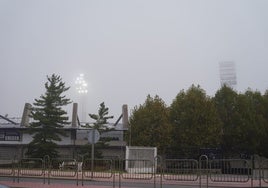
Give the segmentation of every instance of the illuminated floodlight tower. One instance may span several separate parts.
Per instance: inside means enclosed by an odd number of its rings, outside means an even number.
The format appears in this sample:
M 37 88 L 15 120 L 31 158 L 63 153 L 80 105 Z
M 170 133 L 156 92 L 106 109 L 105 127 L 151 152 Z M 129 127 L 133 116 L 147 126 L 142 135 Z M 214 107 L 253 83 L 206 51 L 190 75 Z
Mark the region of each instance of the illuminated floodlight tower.
M 88 92 L 88 85 L 85 80 L 84 78 L 84 74 L 81 74 L 76 78 L 75 83 L 76 87 L 76 91 L 77 91 L 80 97 L 81 103 L 81 122 L 86 122 L 86 96 Z
M 235 89 L 237 84 L 236 76 L 235 63 L 231 61 L 223 61 L 225 62 L 220 62 L 220 78 L 221 86 L 225 85 L 231 88 Z

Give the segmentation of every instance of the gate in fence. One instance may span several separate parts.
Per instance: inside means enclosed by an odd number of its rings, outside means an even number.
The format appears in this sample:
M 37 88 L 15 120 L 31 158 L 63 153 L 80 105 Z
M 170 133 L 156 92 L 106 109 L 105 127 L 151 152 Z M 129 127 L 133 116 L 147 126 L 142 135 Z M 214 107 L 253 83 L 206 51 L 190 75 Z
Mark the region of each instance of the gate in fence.
M 24 158 L 18 161 L 8 159 L 4 160 L 0 160 L 0 176 L 7 177 L 12 177 L 14 182 L 19 182 L 21 178 L 27 177 L 43 179 L 43 183 L 50 184 L 52 179 L 66 179 L 73 180 L 78 186 L 80 181 L 82 185 L 89 180 L 96 180 L 108 182 L 114 187 L 121 187 L 122 183 L 129 183 L 140 182 L 149 184 L 153 187 L 162 187 L 167 184 L 180 185 L 190 185 L 194 187 L 206 187 L 219 185 L 227 187 L 231 185 L 235 185 L 245 187 L 261 187 L 268 186 L 268 160 L 264 160 L 260 162 L 258 168 L 253 168 L 251 161 L 240 159 L 219 159 L 209 160 L 207 156 L 203 155 L 198 160 L 190 159 L 170 159 L 162 160 L 161 157 L 156 157 L 154 161 L 148 160 L 133 160 L 129 159 L 125 160 L 94 159 L 95 160 L 87 159 L 78 162 L 74 159 L 51 159 L 47 156 L 42 159 L 36 158 Z

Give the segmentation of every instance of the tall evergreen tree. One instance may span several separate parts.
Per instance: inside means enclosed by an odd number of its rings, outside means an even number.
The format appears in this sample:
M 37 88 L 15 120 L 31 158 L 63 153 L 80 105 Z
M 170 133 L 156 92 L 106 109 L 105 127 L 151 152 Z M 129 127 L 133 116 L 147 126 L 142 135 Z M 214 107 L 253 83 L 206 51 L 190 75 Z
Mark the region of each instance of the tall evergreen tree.
M 98 112 L 98 114 L 89 114 L 90 118 L 91 118 L 96 121 L 92 124 L 87 124 L 83 127 L 97 130 L 100 134 L 104 134 L 106 132 L 113 131 L 114 129 L 114 127 L 108 125 L 108 120 L 113 118 L 113 116 L 109 116 L 109 108 L 105 106 L 105 104 L 103 101 L 100 105 Z M 103 148 L 106 147 L 107 142 L 110 141 L 108 138 L 104 140 L 101 140 L 97 143 L 95 145 L 96 151 L 94 151 L 94 156 L 100 158 L 102 157 L 102 153 L 99 150 L 99 148 Z M 84 157 L 91 157 L 91 150 L 93 146 L 93 144 L 91 144 L 91 146 L 88 144 L 87 144 L 82 147 L 81 147 L 79 152 L 77 153 L 84 155 Z
M 112 116 L 108 116 L 109 110 L 109 108 L 105 106 L 104 102 L 103 101 L 100 105 L 100 107 L 98 111 L 98 114 L 89 114 L 90 118 L 91 118 L 96 121 L 92 124 L 94 125 L 87 125 L 87 127 L 90 127 L 95 129 L 101 132 L 110 131 L 111 129 L 112 128 L 107 126 L 108 120 L 108 119 L 112 119 L 114 117 Z
M 67 112 L 61 108 L 67 105 L 72 102 L 62 94 L 67 91 L 70 87 L 65 87 L 65 84 L 60 76 L 53 74 L 51 77 L 47 76 L 47 80 L 48 80 L 45 84 L 46 93 L 42 95 L 41 94 L 40 99 L 35 99 L 32 110 L 31 115 L 34 121 L 30 125 L 30 132 L 33 136 L 33 139 L 28 146 L 28 150 L 26 154 L 31 157 L 37 157 L 39 158 L 48 155 L 53 158 L 58 156 L 57 146 L 56 141 L 61 141 L 61 136 L 66 136 L 65 132 L 62 129 L 64 125 L 68 123 L 68 117 L 66 116 Z

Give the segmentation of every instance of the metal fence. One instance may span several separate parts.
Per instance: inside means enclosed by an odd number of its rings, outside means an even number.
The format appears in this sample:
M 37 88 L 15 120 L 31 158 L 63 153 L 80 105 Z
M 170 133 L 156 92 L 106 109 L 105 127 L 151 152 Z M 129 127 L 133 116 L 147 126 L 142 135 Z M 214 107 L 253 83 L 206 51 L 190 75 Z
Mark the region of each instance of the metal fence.
M 112 160 L 99 159 L 95 159 L 92 161 L 91 159 L 87 159 L 83 161 L 82 169 L 84 170 L 82 172 L 83 178 L 90 178 L 88 179 L 97 178 L 112 178 L 114 173 L 112 167 Z
M 199 176 L 198 162 L 197 160 L 189 159 L 167 159 L 164 164 L 163 171 L 163 176 L 164 180 L 187 181 L 197 181 Z
M 210 171 L 209 176 L 212 181 L 217 182 L 247 182 L 250 180 L 252 172 L 251 171 L 251 167 L 248 161 L 247 160 L 233 159 L 223 159 L 219 160 L 213 160 L 209 161 L 210 169 Z
M 263 161 L 262 162 L 260 166 L 261 171 L 260 169 L 261 174 L 260 172 L 261 175 L 260 175 L 263 181 L 263 182 L 268 184 L 268 159 Z M 261 181 L 260 182 L 261 184 Z
M 145 180 L 149 180 L 153 178 L 153 175 L 155 170 L 154 165 L 154 161 L 146 160 L 133 160 L 127 159 L 129 160 L 123 160 L 123 163 L 125 163 L 125 168 L 121 168 L 120 172 L 120 176 L 124 179 L 134 179 Z
M 51 159 L 47 156 L 42 159 L 38 158 L 24 158 L 20 160 L 10 159 L 0 160 L 0 176 L 8 177 L 12 177 L 14 181 L 19 182 L 21 178 L 29 177 L 43 179 L 44 184 L 46 183 L 50 184 L 53 179 L 65 179 L 72 180 L 78 185 L 80 181 L 83 186 L 86 180 L 89 184 L 92 179 L 107 182 L 114 188 L 117 184 L 120 188 L 122 183 L 131 182 L 141 182 L 150 184 L 154 187 L 161 187 L 167 184 L 186 185 L 190 185 L 193 187 L 204 187 L 219 185 L 226 187 L 230 186 L 230 184 L 243 187 L 268 187 L 268 160 L 260 161 L 258 167 L 254 168 L 253 162 L 249 160 L 239 159 L 217 159 L 209 160 L 207 156 L 201 156 L 199 160 L 189 159 L 167 159 L 163 160 L 158 156 L 154 161 L 146 160 L 133 160 L 87 159 L 82 159 L 78 161 L 74 159 Z
M 14 173 L 14 160 L 12 159 L 3 159 L 1 160 L 0 161 L 0 176 L 12 176 Z
M 52 177 L 68 177 L 70 178 L 75 177 L 77 176 L 78 166 L 78 162 L 74 159 L 60 159 L 56 158 L 58 159 L 51 159 L 50 161 L 48 171 L 49 169 L 49 175 Z

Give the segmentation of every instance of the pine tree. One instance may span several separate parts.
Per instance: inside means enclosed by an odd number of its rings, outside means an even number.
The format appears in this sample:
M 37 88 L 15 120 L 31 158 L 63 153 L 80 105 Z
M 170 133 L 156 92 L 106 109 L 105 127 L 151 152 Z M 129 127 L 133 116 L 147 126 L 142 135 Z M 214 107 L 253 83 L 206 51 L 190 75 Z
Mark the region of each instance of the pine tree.
M 58 157 L 58 154 L 56 141 L 61 141 L 61 136 L 66 136 L 66 135 L 63 129 L 64 125 L 68 123 L 68 117 L 66 116 L 67 112 L 61 108 L 71 103 L 70 99 L 68 99 L 62 94 L 70 88 L 65 86 L 65 84 L 62 80 L 60 76 L 54 74 L 53 73 L 51 77 L 47 76 L 47 80 L 48 80 L 45 84 L 46 93 L 40 96 L 40 99 L 35 99 L 32 110 L 31 115 L 34 121 L 30 125 L 30 132 L 33 136 L 33 139 L 28 146 L 28 150 L 26 154 L 31 157 L 40 158 L 45 157 L 43 156 L 48 155 L 53 158 Z
M 109 108 L 105 106 L 104 102 L 103 101 L 100 105 L 98 112 L 98 114 L 89 114 L 90 118 L 91 118 L 96 121 L 92 124 L 87 124 L 84 126 L 82 127 L 93 129 L 97 131 L 101 134 L 105 133 L 106 132 L 112 131 L 116 128 L 113 126 L 109 126 L 108 124 L 108 120 L 113 118 L 113 116 L 109 116 Z M 80 148 L 79 154 L 85 155 L 83 156 L 89 158 L 91 157 L 92 147 L 94 147 L 98 150 L 94 151 L 94 156 L 98 158 L 100 158 L 102 157 L 102 153 L 97 149 L 102 148 L 103 148 L 107 146 L 107 142 L 111 141 L 107 137 L 106 139 L 102 139 L 96 143 L 95 146 L 94 145 L 94 144 L 87 144 L 83 146 L 85 147 Z
M 109 127 L 107 127 L 107 122 L 108 124 L 107 120 L 110 119 L 114 118 L 112 117 L 114 116 L 108 116 L 109 110 L 110 109 L 106 107 L 104 103 L 105 102 L 102 102 L 99 109 L 98 114 L 89 114 L 90 118 L 91 118 L 96 121 L 93 124 L 93 126 L 88 125 L 86 126 L 91 127 L 98 130 L 98 131 L 103 132 L 109 131 L 112 129 Z

